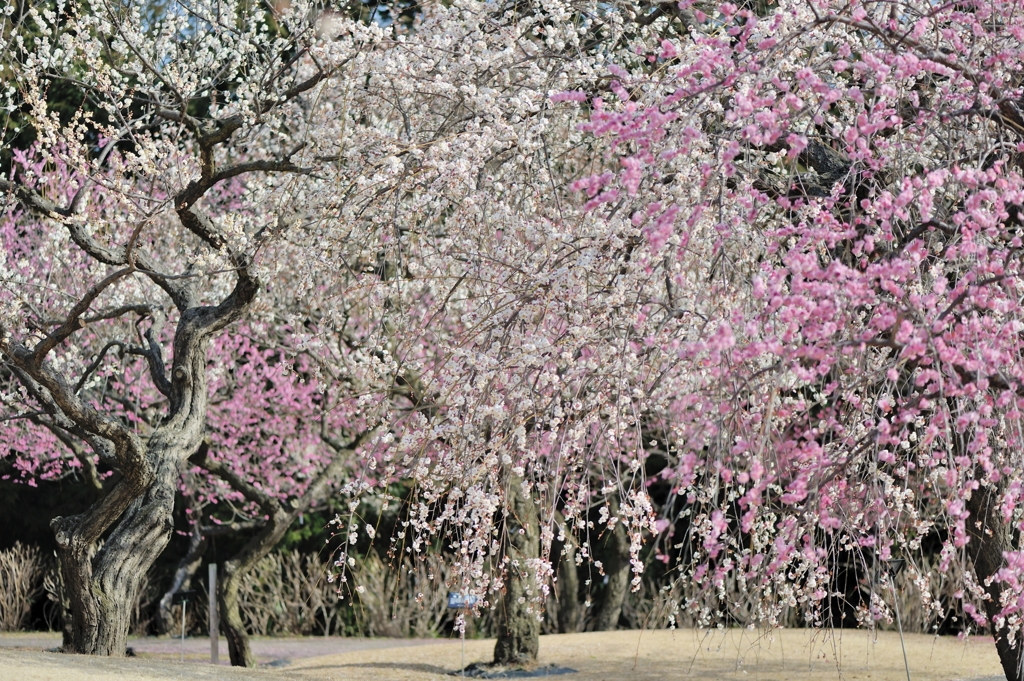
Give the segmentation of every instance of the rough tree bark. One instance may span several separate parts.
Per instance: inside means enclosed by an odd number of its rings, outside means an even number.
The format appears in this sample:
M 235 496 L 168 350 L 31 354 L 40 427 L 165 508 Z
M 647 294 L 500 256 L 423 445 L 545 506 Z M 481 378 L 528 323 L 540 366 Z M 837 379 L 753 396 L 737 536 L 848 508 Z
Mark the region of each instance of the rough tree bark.
M 70 579 L 73 620 L 73 638 L 71 652 L 110 655 L 123 655 L 126 648 L 132 606 L 138 593 L 142 580 L 169 540 L 171 527 L 169 520 L 173 507 L 175 483 L 179 472 L 176 460 L 154 461 L 155 479 L 139 498 L 132 500 L 116 526 L 98 551 L 92 556 L 93 542 L 86 542 L 88 527 L 76 517 L 56 519 L 53 524 L 58 533 L 59 559 Z
M 309 510 L 310 506 L 324 499 L 331 485 L 342 476 L 349 457 L 366 438 L 364 433 L 347 445 L 327 435 L 322 438 L 335 452 L 334 459 L 301 496 L 285 501 L 275 498 L 250 483 L 222 463 L 208 458 L 208 446 L 204 443 L 191 461 L 224 480 L 234 489 L 259 506 L 267 518 L 257 532 L 236 555 L 224 563 L 218 581 L 218 603 L 220 610 L 220 623 L 228 643 L 230 661 L 233 666 L 255 667 L 256 663 L 242 619 L 239 604 L 239 587 L 250 570 L 276 547 L 297 517 Z M 217 532 L 223 525 L 203 529 L 204 533 Z
M 494 651 L 494 663 L 501 665 L 530 666 L 536 663 L 539 647 L 540 623 L 537 616 L 538 605 L 532 601 L 540 593 L 535 571 L 527 561 L 540 558 L 540 531 L 538 511 L 533 499 L 522 491 L 522 478 L 510 473 L 507 478 L 510 501 L 509 512 L 505 519 L 505 530 L 507 537 L 507 555 L 509 561 L 505 583 L 505 591 L 498 607 L 498 636 Z
M 630 543 L 625 527 L 621 522 L 616 522 L 614 528 L 606 533 L 601 548 L 601 555 L 603 559 L 603 568 L 607 581 L 596 611 L 592 627 L 593 631 L 606 631 L 615 630 L 618 626 L 623 604 L 629 589 L 631 569 L 629 549 Z M 609 503 L 612 516 L 618 516 L 618 502 L 613 499 Z
M 1015 646 L 1009 642 L 1007 625 L 997 627 L 995 623 L 1001 609 L 1000 600 L 1004 588 L 994 577 L 1004 565 L 1003 552 L 1013 550 L 1011 525 L 1004 520 L 999 503 L 1000 490 L 994 487 L 982 487 L 973 491 L 966 501 L 966 508 L 971 515 L 967 520 L 967 529 L 971 539 L 967 547 L 978 582 L 984 589 L 988 597 L 984 604 L 992 629 L 999 658 L 1007 681 L 1020 681 L 1023 677 L 1021 643 L 1019 637 Z

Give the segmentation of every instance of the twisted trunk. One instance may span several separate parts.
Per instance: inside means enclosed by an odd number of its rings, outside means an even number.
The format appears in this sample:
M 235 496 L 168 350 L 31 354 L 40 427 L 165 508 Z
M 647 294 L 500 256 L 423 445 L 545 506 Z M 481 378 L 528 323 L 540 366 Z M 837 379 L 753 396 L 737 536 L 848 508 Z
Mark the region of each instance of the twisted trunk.
M 999 505 L 999 489 L 992 487 L 982 487 L 973 491 L 965 506 L 970 513 L 966 526 L 971 539 L 968 548 L 978 583 L 982 586 L 988 596 L 984 604 L 991 625 L 997 651 L 1007 681 L 1020 681 L 1024 676 L 1021 642 L 1018 637 L 1015 645 L 1008 640 L 1008 629 L 1005 623 L 1001 626 L 995 625 L 1001 609 L 1002 584 L 994 578 L 1004 565 L 1003 552 L 1013 550 L 1011 525 L 1004 520 Z
M 99 546 L 97 540 L 89 540 L 91 513 L 55 520 L 53 526 L 57 532 L 58 556 L 70 606 L 72 623 L 70 641 L 65 641 L 64 652 L 116 656 L 125 654 L 133 604 L 148 571 L 170 539 L 175 486 L 183 456 L 166 456 L 156 461 L 154 479 L 137 497 L 127 500 L 126 508 L 106 540 Z M 125 491 L 115 499 L 124 499 L 133 488 L 125 485 Z M 113 514 L 113 503 L 99 509 Z
M 227 640 L 231 666 L 255 667 L 257 662 L 251 648 L 241 615 L 239 605 L 239 588 L 243 579 L 254 566 L 272 550 L 281 540 L 297 514 L 286 513 L 280 507 L 271 513 L 268 521 L 235 557 L 225 562 L 219 580 L 218 598 L 221 626 Z
M 166 386 L 171 408 L 169 419 L 156 430 L 145 446 L 137 436 L 109 419 L 93 418 L 100 435 L 111 442 L 122 477 L 108 493 L 81 515 L 53 519 L 60 565 L 68 592 L 72 618 L 72 639 L 64 652 L 116 656 L 125 654 L 132 607 L 145 576 L 170 539 L 176 486 L 184 462 L 200 443 L 207 410 L 206 354 L 209 329 L 202 324 L 208 308 L 194 308 L 185 312 L 175 338 L 175 362 L 172 374 L 173 382 Z M 65 412 L 73 413 L 80 403 L 58 378 L 39 372 L 51 384 L 45 386 Z
M 85 406 L 61 376 L 35 361 L 32 355 L 14 357 L 22 363 L 19 377 L 45 404 L 54 406 L 65 420 L 80 422 L 101 446 L 105 446 L 123 477 L 82 515 L 55 518 L 51 524 L 56 536 L 59 560 L 71 608 L 72 626 L 70 645 L 63 646 L 66 652 L 114 656 L 124 655 L 133 605 L 145 576 L 170 539 L 176 486 L 185 460 L 199 446 L 207 414 L 207 349 L 211 333 L 224 327 L 246 309 L 258 291 L 255 280 L 243 269 L 233 292 L 219 307 L 189 307 L 183 311 L 174 339 L 174 360 L 170 381 L 164 376 L 162 359 L 155 353 L 150 368 L 157 387 L 169 398 L 168 416 L 145 443 L 124 425 Z
M 497 640 L 494 651 L 494 663 L 502 665 L 531 666 L 536 662 L 539 648 L 540 622 L 538 618 L 538 605 L 532 601 L 540 595 L 535 570 L 528 561 L 540 558 L 540 533 L 538 512 L 533 499 L 522 491 L 522 479 L 514 475 L 509 475 L 510 508 L 505 520 L 505 528 L 508 539 L 507 555 L 509 559 L 505 581 L 505 591 L 498 609 L 499 619 Z
M 277 164 L 235 166 L 233 170 L 217 172 L 215 147 L 226 144 L 243 125 L 241 118 L 218 121 L 209 130 L 185 115 L 183 108 L 179 120 L 194 123 L 188 127 L 196 147 L 200 176 L 176 193 L 170 203 L 184 228 L 213 250 L 229 257 L 236 278 L 233 290 L 217 304 L 203 305 L 197 286 L 194 257 L 175 252 L 163 263 L 152 258 L 141 235 L 151 215 L 139 223 L 125 245 L 97 238 L 78 220 L 63 220 L 82 213 L 90 200 L 83 184 L 67 205 L 57 205 L 22 182 L 0 178 L 0 189 L 45 221 L 57 220 L 75 246 L 95 263 L 116 269 L 100 276 L 57 321 L 37 319 L 32 323 L 45 334 L 40 338 L 26 336 L 19 342 L 0 320 L 0 361 L 11 370 L 38 405 L 38 415 L 78 456 L 85 452 L 72 438 L 84 441 L 122 477 L 83 514 L 55 518 L 51 524 L 58 547 L 58 559 L 72 622 L 63 649 L 68 652 L 124 656 L 133 603 L 149 569 L 169 541 L 176 484 L 182 465 L 200 444 L 207 414 L 207 348 L 211 337 L 245 314 L 261 287 L 250 254 L 232 251 L 214 221 L 201 210 L 200 201 L 220 181 L 252 171 L 291 172 L 297 168 L 288 159 Z M 98 369 L 107 351 L 117 346 L 123 354 L 145 358 L 154 388 L 167 398 L 167 410 L 147 441 L 116 414 L 103 411 L 96 400 L 79 395 L 91 374 Z M 139 345 L 115 338 L 100 350 L 92 364 L 75 380 L 67 371 L 68 363 L 47 360 L 57 347 L 74 342 L 74 335 L 93 321 L 126 319 L 135 314 Z M 159 303 L 148 297 L 105 311 L 98 309 L 106 291 L 118 282 L 143 275 L 168 296 L 180 315 L 174 332 L 171 371 L 167 375 L 160 333 L 168 317 Z M 313 88 L 325 75 L 320 72 L 276 97 L 266 111 Z M 83 463 L 96 489 L 101 488 L 88 463 Z M 137 325 L 146 317 L 153 322 L 145 332 Z M 115 148 L 116 140 L 106 146 L 102 158 Z M 163 273 L 177 271 L 190 273 L 181 278 Z

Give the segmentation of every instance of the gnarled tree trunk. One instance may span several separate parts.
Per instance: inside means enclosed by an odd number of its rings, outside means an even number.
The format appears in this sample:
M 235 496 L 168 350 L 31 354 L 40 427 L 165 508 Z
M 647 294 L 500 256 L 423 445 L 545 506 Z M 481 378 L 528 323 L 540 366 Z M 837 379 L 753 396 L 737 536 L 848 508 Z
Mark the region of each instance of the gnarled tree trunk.
M 8 340 L 0 327 L 0 349 L 4 360 L 55 427 L 86 442 L 122 476 L 84 513 L 52 520 L 58 557 L 72 619 L 70 639 L 65 641 L 65 652 L 117 656 L 125 654 L 132 607 L 147 572 L 170 539 L 176 484 L 185 460 L 200 444 L 207 413 L 207 353 L 210 337 L 243 315 L 256 296 L 259 285 L 247 256 L 231 254 L 237 268 L 235 288 L 216 307 L 200 304 L 190 280 L 166 280 L 147 255 L 129 247 L 111 248 L 100 244 L 77 226 L 69 223 L 72 239 L 90 256 L 108 265 L 124 267 L 92 287 L 73 308 L 60 326 L 31 348 Z M 171 297 L 180 314 L 173 338 L 173 363 L 168 377 L 159 339 L 165 316 L 157 304 L 140 303 L 117 308 L 101 319 L 131 314 L 152 318 L 154 324 L 143 335 L 146 346 L 116 341 L 126 353 L 146 357 L 153 386 L 166 397 L 167 411 L 146 441 L 116 416 L 102 412 L 78 394 L 81 387 L 102 360 L 109 343 L 75 384 L 58 363 L 47 362 L 47 355 L 87 324 L 84 315 L 104 288 L 142 268 Z M 203 195 L 192 184 L 175 203 L 180 219 L 217 251 L 227 242 L 193 223 L 201 219 L 192 206 Z M 6 183 L 27 206 L 48 215 L 59 210 L 30 190 Z
M 538 618 L 538 604 L 533 601 L 540 595 L 536 572 L 528 561 L 540 558 L 540 532 L 538 512 L 533 499 L 522 491 L 522 479 L 514 475 L 509 475 L 509 512 L 505 519 L 505 529 L 508 543 L 507 554 L 509 562 L 505 579 L 505 591 L 498 609 L 499 622 L 497 640 L 494 651 L 494 663 L 504 665 L 529 666 L 536 662 L 539 648 L 540 622 Z
M 72 615 L 72 634 L 70 645 L 65 645 L 65 652 L 114 656 L 125 654 L 132 607 L 147 572 L 168 543 L 173 525 L 171 520 L 175 488 L 180 465 L 184 458 L 168 457 L 158 462 L 156 478 L 139 499 L 133 499 L 110 535 L 98 550 L 96 540 L 89 541 L 87 515 L 56 519 L 53 524 L 57 533 L 58 555 L 67 586 Z
M 175 488 L 180 463 L 185 458 L 167 457 L 156 463 L 155 478 L 139 498 L 131 500 L 111 533 L 97 550 L 97 538 L 90 538 L 90 514 L 56 519 L 53 524 L 57 532 L 58 555 L 68 594 L 72 616 L 71 645 L 65 645 L 65 652 L 118 656 L 125 654 L 132 607 L 147 572 L 169 541 Z
M 994 487 L 982 487 L 973 491 L 965 503 L 970 516 L 967 520 L 967 529 L 971 539 L 968 549 L 977 579 L 989 597 L 984 603 L 992 629 L 999 658 L 1007 681 L 1019 681 L 1024 678 L 1022 667 L 1022 644 L 1019 637 L 1014 646 L 1009 642 L 1007 626 L 997 627 L 995 623 L 1001 609 L 1000 600 L 1003 590 L 1002 586 L 996 579 L 986 586 L 987 581 L 993 578 L 1004 565 L 1003 552 L 1013 550 L 1011 526 L 1004 520 L 999 505 L 999 490 Z
M 308 96 L 330 73 L 318 68 L 310 75 L 299 58 L 278 69 L 277 56 L 257 57 L 234 74 L 251 73 L 250 68 L 268 69 L 246 107 L 218 118 L 217 111 L 193 112 L 201 88 L 186 88 L 170 99 L 160 72 L 136 48 L 150 48 L 154 36 L 129 22 L 115 22 L 111 41 L 140 58 L 135 86 L 127 99 L 112 95 L 106 77 L 73 80 L 76 91 L 117 118 L 130 110 L 128 127 L 110 122 L 53 128 L 44 111 L 33 111 L 28 124 L 51 132 L 31 156 L 68 170 L 47 174 L 55 184 L 13 170 L 0 179 L 6 218 L 16 205 L 40 218 L 42 243 L 57 243 L 33 273 L 67 296 L 65 286 L 85 273 L 89 281 L 67 307 L 57 303 L 43 312 L 25 304 L 26 323 L 9 329 L 7 315 L 0 316 L 0 364 L 11 369 L 34 400 L 32 418 L 57 433 L 77 454 L 84 452 L 71 438 L 86 442 L 121 477 L 83 513 L 52 520 L 72 621 L 68 652 L 123 656 L 132 606 L 149 568 L 170 540 L 175 487 L 182 465 L 201 443 L 207 415 L 207 349 L 210 339 L 245 314 L 261 287 L 252 258 L 292 222 L 284 204 L 267 207 L 267 224 L 236 239 L 204 205 L 222 183 L 275 173 L 310 172 L 291 161 L 304 144 L 280 156 L 275 146 L 253 148 L 251 135 L 288 103 Z M 120 354 L 146 360 L 153 388 L 167 399 L 149 403 L 167 406 L 159 418 L 137 411 L 132 415 L 149 424 L 145 438 L 123 414 L 140 408 L 135 401 L 102 388 L 104 398 L 86 394 L 108 351 L 116 348 Z M 26 44 L 23 57 L 4 64 L 34 83 L 26 92 L 45 99 L 45 87 L 67 77 L 29 57 L 39 47 Z M 76 345 L 76 334 L 94 323 L 103 327 L 94 340 L 111 336 L 82 371 L 77 357 L 48 358 L 58 349 Z M 129 137 L 146 148 L 172 154 L 174 172 L 147 152 L 125 151 L 129 174 L 109 168 L 108 159 Z M 162 331 L 168 300 L 177 311 L 170 372 L 166 374 Z M 91 59 L 73 47 L 64 55 L 75 65 Z M 234 276 L 234 289 L 222 296 L 220 275 Z M 214 273 L 204 261 L 213 255 L 228 268 Z M 94 487 L 101 487 L 87 461 L 82 461 Z M 81 17 L 67 15 L 69 36 Z M 97 64 L 109 64 L 110 49 L 105 48 Z M 306 28 L 288 39 L 297 47 Z M 165 222 L 174 211 L 180 230 Z M 97 133 L 103 140 L 98 150 L 90 140 Z M 49 280 L 57 268 L 64 268 L 60 279 Z M 173 50 L 153 63 L 175 58 Z M 119 406 L 107 411 L 108 397 Z M 35 289 L 43 281 L 24 281 Z M 153 321 L 144 332 L 141 320 Z M 220 212 L 217 199 L 209 207 Z
M 183 464 L 200 443 L 207 412 L 207 350 L 210 335 L 240 316 L 257 294 L 257 283 L 242 266 L 233 293 L 217 308 L 193 306 L 188 290 L 178 290 L 181 316 L 174 338 L 174 361 L 170 378 L 165 376 L 162 356 L 151 335 L 147 353 L 155 385 L 168 399 L 168 415 L 146 442 L 119 421 L 97 412 L 82 402 L 63 377 L 38 360 L 38 353 L 17 346 L 11 354 L 17 376 L 63 429 L 84 432 L 91 444 L 114 464 L 122 476 L 107 493 L 82 514 L 52 520 L 72 622 L 70 641 L 65 641 L 64 652 L 116 656 L 125 654 L 132 607 L 147 572 L 170 540 L 176 486 Z

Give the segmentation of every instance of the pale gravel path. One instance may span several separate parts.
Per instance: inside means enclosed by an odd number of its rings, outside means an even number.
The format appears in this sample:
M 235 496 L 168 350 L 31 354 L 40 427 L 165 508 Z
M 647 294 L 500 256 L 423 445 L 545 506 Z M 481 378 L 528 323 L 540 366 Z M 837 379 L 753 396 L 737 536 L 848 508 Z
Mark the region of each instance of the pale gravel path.
M 384 648 L 397 648 L 437 643 L 439 639 L 411 639 L 320 637 L 253 637 L 250 643 L 260 664 L 264 665 L 321 656 Z M 0 634 L 0 651 L 13 649 L 38 652 L 54 649 L 61 645 L 61 635 L 36 632 L 13 634 Z M 180 638 L 165 637 L 131 637 L 128 644 L 139 656 L 160 659 L 179 659 L 182 647 Z M 198 662 L 208 662 L 210 654 L 210 643 L 208 638 L 186 638 L 184 648 L 186 659 Z M 219 654 L 222 664 L 227 665 L 228 652 L 226 639 L 222 636 L 219 640 Z
M 804 630 L 778 630 L 768 633 L 744 630 L 714 631 L 635 631 L 547 636 L 541 639 L 541 664 L 555 664 L 579 670 L 574 674 L 558 677 L 567 681 L 667 681 L 671 680 L 752 681 L 904 681 L 905 675 L 898 634 L 891 632 L 844 631 L 830 637 L 827 633 Z M 284 681 L 331 679 L 337 681 L 455 681 L 448 675 L 462 664 L 462 646 L 456 641 L 411 642 L 374 639 L 260 639 L 255 642 L 267 652 L 290 655 L 292 663 L 286 667 L 246 670 L 212 666 L 200 661 L 208 658 L 208 640 L 187 641 L 188 658 L 183 666 L 174 657 L 173 640 L 145 639 L 138 642 L 140 657 L 129 659 L 101 659 L 39 652 L 38 643 L 49 643 L 57 638 L 0 635 L 0 681 L 98 681 L 117 678 L 157 681 L 173 679 Z M 998 681 L 1002 678 L 992 640 L 979 637 L 968 641 L 919 635 L 906 636 L 913 681 Z M 465 643 L 465 663 L 487 660 L 493 649 L 493 641 L 476 640 Z M 312 657 L 306 656 L 333 644 L 337 652 Z M 153 641 L 154 653 L 141 649 Z

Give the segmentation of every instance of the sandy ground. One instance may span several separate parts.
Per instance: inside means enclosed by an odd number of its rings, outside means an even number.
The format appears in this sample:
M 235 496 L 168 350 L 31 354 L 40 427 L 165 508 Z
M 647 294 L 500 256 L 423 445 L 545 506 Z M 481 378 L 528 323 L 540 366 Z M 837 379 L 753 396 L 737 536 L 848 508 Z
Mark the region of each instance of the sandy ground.
M 439 643 L 440 639 L 415 639 L 311 637 L 251 637 L 252 648 L 259 664 L 265 666 L 285 666 L 298 659 L 381 648 L 392 648 Z M 168 637 L 130 637 L 127 645 L 140 657 L 154 659 L 181 660 L 183 648 L 186 661 L 207 662 L 210 658 L 210 643 L 208 638 L 186 638 L 183 646 L 180 639 Z M 0 634 L 0 650 L 15 649 L 38 652 L 52 649 L 61 646 L 61 634 L 41 632 L 26 632 L 11 634 Z M 221 664 L 228 665 L 227 640 L 221 637 L 219 641 L 219 653 Z
M 853 631 L 828 633 L 805 630 L 778 630 L 767 633 L 747 630 L 709 631 L 680 630 L 676 631 L 627 631 L 550 636 L 542 637 L 540 663 L 571 667 L 578 672 L 557 678 L 567 681 L 667 681 L 673 678 L 724 681 L 901 681 L 906 678 L 898 633 Z M 114 678 L 162 681 L 169 679 L 300 681 L 311 679 L 405 681 L 452 681 L 450 674 L 462 665 L 462 647 L 459 641 L 439 641 L 432 645 L 407 646 L 401 642 L 374 640 L 372 645 L 314 657 L 291 654 L 291 663 L 284 667 L 241 670 L 202 664 L 194 652 L 184 664 L 166 658 L 168 653 L 140 653 L 138 658 L 100 659 L 47 653 L 3 644 L 6 636 L 0 638 L 0 681 L 97 681 Z M 907 635 L 907 652 L 913 681 L 997 681 L 1002 678 L 992 639 L 978 637 L 967 641 L 921 635 Z M 465 664 L 489 659 L 494 641 L 472 640 L 465 643 Z M 262 639 L 277 642 L 282 652 L 303 639 Z M 357 644 L 359 640 L 327 639 L 339 648 Z

